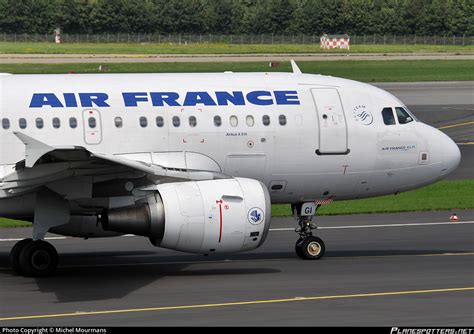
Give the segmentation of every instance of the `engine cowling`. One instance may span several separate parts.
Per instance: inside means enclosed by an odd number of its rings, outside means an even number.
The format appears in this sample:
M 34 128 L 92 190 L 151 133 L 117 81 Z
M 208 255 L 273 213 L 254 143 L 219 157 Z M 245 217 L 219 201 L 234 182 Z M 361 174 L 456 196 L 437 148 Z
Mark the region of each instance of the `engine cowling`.
M 103 213 L 101 218 L 103 229 L 123 233 L 131 233 L 149 237 L 153 244 L 157 246 L 175 250 L 194 253 L 231 252 L 245 251 L 257 248 L 264 242 L 268 233 L 271 217 L 271 206 L 270 197 L 265 185 L 256 180 L 241 178 L 203 181 L 191 181 L 179 183 L 169 183 L 156 186 L 156 192 L 151 195 L 144 202 L 131 207 L 108 210 Z

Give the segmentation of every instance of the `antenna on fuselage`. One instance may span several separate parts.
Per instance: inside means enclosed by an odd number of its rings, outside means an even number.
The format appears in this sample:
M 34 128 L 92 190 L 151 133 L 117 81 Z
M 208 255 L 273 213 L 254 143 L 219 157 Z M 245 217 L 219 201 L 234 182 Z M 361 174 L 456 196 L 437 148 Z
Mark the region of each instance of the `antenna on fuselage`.
M 294 60 L 289 61 L 291 62 L 291 63 L 293 74 L 302 74 L 301 70 L 300 69 Z

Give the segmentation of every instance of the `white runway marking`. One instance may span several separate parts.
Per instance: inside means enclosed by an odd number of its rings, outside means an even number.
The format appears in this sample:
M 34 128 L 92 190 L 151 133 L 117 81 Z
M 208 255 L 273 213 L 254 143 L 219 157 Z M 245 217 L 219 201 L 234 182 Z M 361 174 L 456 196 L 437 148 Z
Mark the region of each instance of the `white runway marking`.
M 318 227 L 319 230 L 332 229 L 348 229 L 371 228 L 398 227 L 426 226 L 449 225 L 461 225 L 474 224 L 474 221 L 466 221 L 462 222 L 444 222 L 422 223 L 418 223 L 396 224 L 388 224 L 366 225 L 354 225 L 338 226 Z M 291 227 L 287 228 L 277 228 L 268 230 L 272 232 L 289 231 L 294 231 L 296 227 Z M 19 241 L 25 238 L 7 238 L 5 239 L 0 239 L 0 242 L 6 242 Z M 63 240 L 69 237 L 48 237 L 44 240 Z M 130 234 L 126 234 L 121 237 L 136 237 L 136 235 Z
M 396 224 L 390 224 L 368 225 L 359 225 L 349 226 L 351 225 L 343 226 L 336 226 L 322 227 L 318 227 L 318 230 L 329 229 L 347 229 L 370 228 L 394 227 L 400 227 L 423 226 L 447 225 L 474 224 L 474 221 L 467 221 L 465 222 L 447 222 L 425 223 L 418 223 Z M 294 231 L 295 228 L 277 228 L 275 229 L 270 229 L 270 231 Z
M 0 239 L 0 242 L 18 241 L 25 239 L 26 238 L 10 238 L 6 239 Z M 60 240 L 67 239 L 67 237 L 48 237 L 43 240 Z

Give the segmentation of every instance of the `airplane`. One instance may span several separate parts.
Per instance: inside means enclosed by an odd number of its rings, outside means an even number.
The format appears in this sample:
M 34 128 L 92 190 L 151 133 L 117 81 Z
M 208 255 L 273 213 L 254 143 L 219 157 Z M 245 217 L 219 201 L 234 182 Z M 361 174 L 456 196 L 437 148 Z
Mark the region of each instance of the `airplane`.
M 10 253 L 11 265 L 17 274 L 32 277 L 51 276 L 58 266 L 58 252 L 44 239 L 47 232 L 86 239 L 132 234 L 145 237 L 155 246 L 185 252 L 209 255 L 253 250 L 263 244 L 269 232 L 272 203 L 291 203 L 297 227 L 296 255 L 303 259 L 318 260 L 325 254 L 326 245 L 314 232 L 317 226 L 312 220 L 320 206 L 333 201 L 395 194 L 427 185 L 447 176 L 459 165 L 461 156 L 458 146 L 445 134 L 419 121 L 401 101 L 389 93 L 368 84 L 330 76 L 303 74 L 294 61 L 290 73 L 122 74 L 0 75 L 0 216 L 33 222 L 32 237 L 16 243 Z

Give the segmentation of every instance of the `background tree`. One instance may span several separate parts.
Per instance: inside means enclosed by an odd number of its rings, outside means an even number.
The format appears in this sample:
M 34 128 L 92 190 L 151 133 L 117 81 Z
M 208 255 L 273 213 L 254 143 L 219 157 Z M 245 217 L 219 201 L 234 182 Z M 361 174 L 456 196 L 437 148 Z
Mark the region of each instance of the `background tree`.
M 474 35 L 474 0 L 0 0 L 0 32 L 13 33 L 52 33 L 55 27 L 61 27 L 65 33 L 134 33 L 231 34 L 291 33 L 296 34 L 345 33 L 354 34 L 380 34 L 455 35 Z

